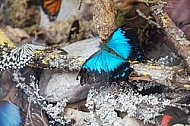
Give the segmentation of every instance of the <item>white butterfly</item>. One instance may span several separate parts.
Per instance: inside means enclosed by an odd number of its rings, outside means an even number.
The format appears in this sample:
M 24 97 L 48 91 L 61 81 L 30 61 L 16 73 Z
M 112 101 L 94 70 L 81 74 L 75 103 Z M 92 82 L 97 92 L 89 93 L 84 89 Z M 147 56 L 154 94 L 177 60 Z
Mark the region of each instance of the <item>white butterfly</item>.
M 49 48 L 51 47 L 39 46 L 41 45 L 27 44 L 23 44 L 23 45 L 12 50 L 1 56 L 0 57 L 0 70 L 4 70 L 9 68 L 13 69 L 17 69 L 22 68 L 30 63 L 35 55 L 36 51 L 40 50 L 44 50 Z

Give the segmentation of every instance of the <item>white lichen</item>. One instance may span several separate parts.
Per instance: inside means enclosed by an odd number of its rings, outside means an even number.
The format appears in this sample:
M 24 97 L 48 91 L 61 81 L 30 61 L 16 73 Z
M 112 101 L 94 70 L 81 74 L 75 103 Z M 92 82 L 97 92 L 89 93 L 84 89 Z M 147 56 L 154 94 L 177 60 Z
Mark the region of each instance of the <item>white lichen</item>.
M 28 97 L 28 101 L 33 102 L 31 103 L 37 104 L 44 110 L 50 119 L 49 121 L 49 125 L 53 125 L 58 123 L 62 125 L 69 125 L 71 124 L 71 120 L 69 119 L 65 119 L 62 115 L 62 114 L 64 111 L 64 107 L 67 105 L 68 99 L 63 99 L 63 100 L 58 102 L 54 105 L 50 103 L 48 103 L 44 97 L 40 95 L 39 90 L 40 92 L 40 90 L 34 76 L 30 76 L 30 83 L 28 84 L 25 83 L 25 78 L 20 75 L 22 74 L 17 71 L 16 70 L 13 74 L 13 80 L 16 84 L 16 87 L 22 89 L 24 92 Z
M 96 89 L 91 89 L 89 92 L 87 99 L 86 105 L 90 111 L 92 116 L 92 120 L 97 122 L 95 123 L 101 123 L 101 125 L 106 126 L 120 126 L 124 125 L 122 119 L 117 114 L 117 112 L 125 112 L 130 117 L 134 117 L 141 120 L 145 123 L 149 122 L 150 123 L 155 123 L 155 118 L 160 115 L 161 115 L 160 112 L 164 110 L 165 107 L 170 105 L 170 101 L 165 99 L 160 98 L 155 95 L 144 95 L 144 96 L 136 92 L 131 89 L 126 89 L 122 90 L 118 88 L 116 87 L 118 86 L 113 86 L 108 88 L 104 87 L 98 90 Z M 94 118 L 99 118 L 98 122 L 97 119 L 95 121 Z
M 171 53 L 168 55 L 164 57 L 159 58 L 157 62 L 158 62 L 159 65 L 166 65 L 173 62 L 177 59 L 180 59 L 176 54 L 172 52 L 173 53 Z

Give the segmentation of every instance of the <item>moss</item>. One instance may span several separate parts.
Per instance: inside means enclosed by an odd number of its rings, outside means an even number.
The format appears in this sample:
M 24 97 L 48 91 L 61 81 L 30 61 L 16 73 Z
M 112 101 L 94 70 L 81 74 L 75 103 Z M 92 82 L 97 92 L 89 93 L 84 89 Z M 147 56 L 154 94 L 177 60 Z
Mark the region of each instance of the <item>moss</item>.
M 0 46 L 2 46 L 2 48 L 7 44 L 8 47 L 15 48 L 15 46 L 13 42 L 5 35 L 4 31 L 0 29 Z
M 8 3 L 7 13 L 8 17 L 7 18 L 10 23 L 15 27 L 23 27 L 24 25 L 26 14 L 27 5 L 27 1 L 25 0 L 9 0 Z
M 40 28 L 38 24 L 34 25 L 33 25 L 29 27 L 24 27 L 24 30 L 29 34 L 33 34 L 40 29 Z
M 28 1 L 26 0 L 9 0 L 7 4 L 6 15 L 7 15 L 6 20 L 7 23 L 14 27 L 21 28 L 23 28 L 29 34 L 33 33 L 39 29 L 40 15 L 39 11 L 38 6 L 34 5 L 34 6 L 29 5 L 31 6 L 29 8 Z
M 125 24 L 125 15 L 131 10 L 127 10 L 121 11 L 123 10 L 117 10 L 116 20 L 117 26 L 121 26 L 121 25 Z
M 74 42 L 81 40 L 85 38 L 85 33 L 90 30 L 92 30 L 93 33 L 97 33 L 95 31 L 95 27 L 94 29 L 93 24 L 91 21 L 87 21 L 82 19 L 78 19 L 74 16 L 69 17 L 67 20 L 61 21 L 56 21 L 50 24 L 48 28 L 46 30 L 47 32 L 45 34 L 45 38 L 44 38 L 46 42 L 50 45 L 57 45 L 64 46 L 68 40 L 68 38 L 70 30 L 72 24 L 76 19 L 79 20 L 80 27 L 79 29 L 79 33 L 76 38 L 71 40 L 71 43 Z

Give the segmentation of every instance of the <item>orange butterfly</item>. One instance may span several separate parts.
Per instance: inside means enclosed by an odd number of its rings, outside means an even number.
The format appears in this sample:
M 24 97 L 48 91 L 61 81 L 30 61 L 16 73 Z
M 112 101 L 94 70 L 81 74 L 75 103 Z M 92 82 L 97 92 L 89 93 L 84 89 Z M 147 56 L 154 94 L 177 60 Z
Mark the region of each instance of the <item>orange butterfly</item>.
M 54 21 L 56 18 L 59 12 L 61 4 L 61 0 L 42 0 L 42 8 L 46 14 L 47 14 L 50 21 Z

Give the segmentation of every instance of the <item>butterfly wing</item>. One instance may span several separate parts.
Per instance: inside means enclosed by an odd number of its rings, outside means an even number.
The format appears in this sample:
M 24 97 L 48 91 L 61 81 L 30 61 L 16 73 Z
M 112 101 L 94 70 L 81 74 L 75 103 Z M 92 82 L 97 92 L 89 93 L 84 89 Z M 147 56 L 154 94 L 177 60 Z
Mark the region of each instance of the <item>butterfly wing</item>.
M 88 59 L 83 65 L 78 75 L 78 76 L 82 77 L 80 78 L 80 82 L 81 84 L 90 83 L 94 83 L 102 81 L 106 82 L 110 82 L 127 81 L 130 74 L 130 73 L 134 70 L 128 66 L 130 66 L 129 62 L 127 62 L 128 59 L 132 59 L 136 60 L 142 58 L 142 54 L 139 50 L 138 39 L 132 36 L 133 32 L 129 31 L 129 32 L 120 27 L 114 31 L 110 37 L 108 41 L 102 48 L 102 49 L 97 52 Z M 129 36 L 129 40 L 127 36 Z
M 42 50 L 49 49 L 51 48 L 43 46 L 31 44 L 25 44 L 21 46 L 14 49 L 9 52 L 5 53 L 4 55 L 0 56 L 0 70 L 4 70 L 8 68 L 17 69 L 22 68 L 30 63 L 30 62 L 33 58 L 36 53 L 37 50 Z
M 126 31 L 121 28 L 116 29 L 114 32 L 113 32 L 106 45 L 110 48 L 118 55 L 122 57 L 122 58 L 127 60 L 130 54 L 132 47 L 131 43 L 130 45 L 129 42 L 130 41 L 127 37 L 126 39 L 125 33 L 126 35 Z
M 118 77 L 121 77 L 125 79 L 126 80 L 128 80 L 128 76 L 129 76 L 132 70 L 133 69 L 129 67 L 130 64 L 128 63 L 123 59 L 119 57 L 118 57 L 111 53 L 104 50 L 99 50 L 99 51 L 92 55 L 83 65 L 77 77 L 80 76 L 80 82 L 82 85 L 87 83 L 92 84 L 90 83 L 107 82 L 113 82 L 113 81 L 118 79 Z M 118 74 L 123 74 L 122 76 L 113 74 L 117 71 L 118 71 Z M 122 69 L 121 70 L 120 66 L 123 66 Z M 123 69 L 123 67 L 125 67 L 125 69 Z M 120 69 L 117 69 L 118 68 Z
M 42 0 L 42 8 L 44 11 L 48 16 L 50 21 L 54 21 L 56 18 L 60 10 L 61 2 L 61 0 Z
M 28 64 L 32 59 L 36 51 L 35 49 L 30 46 L 26 45 L 22 45 L 24 46 L 18 47 L 5 54 L 0 57 L 0 69 L 3 70 L 9 68 L 18 69 L 16 68 L 21 68 Z
M 19 126 L 21 122 L 21 118 L 19 108 L 15 105 L 10 102 L 2 100 L 0 100 L 0 125 L 3 126 Z
M 126 60 L 130 59 L 132 60 L 136 60 L 140 59 L 144 57 L 139 45 L 138 36 L 135 35 L 137 34 L 135 30 L 137 29 L 128 30 L 124 30 L 124 29 L 120 27 L 114 31 L 108 41 L 106 45 L 110 48 L 118 55 L 124 59 Z M 128 39 L 129 38 L 131 39 Z

